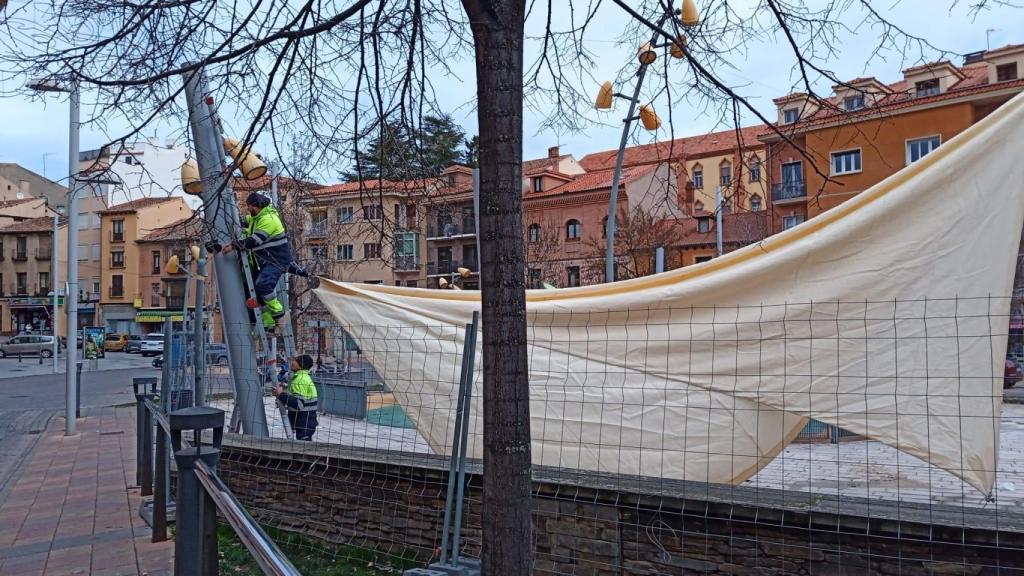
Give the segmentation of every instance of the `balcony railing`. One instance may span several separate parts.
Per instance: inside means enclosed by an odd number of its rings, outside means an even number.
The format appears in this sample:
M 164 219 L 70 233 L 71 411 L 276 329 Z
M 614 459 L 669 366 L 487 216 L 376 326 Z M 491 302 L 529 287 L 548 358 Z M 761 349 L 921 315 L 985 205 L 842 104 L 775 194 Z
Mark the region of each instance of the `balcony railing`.
M 327 236 L 328 227 L 326 221 L 319 221 L 315 222 L 308 227 L 306 233 L 307 237 L 314 238 L 323 237 Z
M 113 231 L 111 233 L 111 242 L 124 242 L 125 236 L 123 231 L 119 232 Z
M 466 235 L 471 235 L 475 234 L 475 221 L 471 219 L 469 220 L 464 220 L 460 223 L 456 222 L 434 222 L 429 226 L 427 235 L 428 239 L 445 238 Z
M 180 309 L 184 307 L 184 296 L 166 296 L 165 299 L 165 307 L 169 309 Z
M 28 251 L 15 249 L 16 250 L 12 250 L 12 260 L 16 262 L 22 262 L 27 261 L 28 257 L 26 252 Z
M 35 252 L 35 259 L 41 261 L 46 261 L 51 260 L 53 252 L 51 247 L 44 247 L 42 248 L 37 248 Z
M 115 269 L 121 269 L 125 268 L 125 262 L 123 258 L 119 261 L 111 257 L 110 260 L 110 268 Z
M 806 196 L 806 184 L 804 180 L 797 180 L 778 183 L 772 185 L 772 201 L 780 201 L 792 199 L 802 198 Z
M 458 274 L 458 268 L 463 267 L 468 269 L 474 273 L 478 271 L 478 262 L 474 259 L 461 261 L 453 260 L 449 261 L 431 262 L 427 263 L 427 276 L 437 276 L 454 275 Z
M 419 267 L 418 260 L 415 255 L 399 255 L 395 257 L 395 271 L 417 271 Z
M 110 286 L 108 289 L 108 293 L 110 297 L 115 298 L 120 298 L 124 297 L 124 290 L 123 286 Z

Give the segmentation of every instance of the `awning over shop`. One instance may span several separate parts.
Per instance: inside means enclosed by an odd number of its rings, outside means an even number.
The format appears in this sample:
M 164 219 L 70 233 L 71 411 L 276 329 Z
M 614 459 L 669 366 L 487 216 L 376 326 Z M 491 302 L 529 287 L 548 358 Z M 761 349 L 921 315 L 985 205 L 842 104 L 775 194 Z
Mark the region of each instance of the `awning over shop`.
M 135 317 L 135 321 L 141 323 L 159 323 L 169 318 L 173 321 L 180 322 L 184 320 L 182 311 L 178 310 L 145 310 L 137 313 Z

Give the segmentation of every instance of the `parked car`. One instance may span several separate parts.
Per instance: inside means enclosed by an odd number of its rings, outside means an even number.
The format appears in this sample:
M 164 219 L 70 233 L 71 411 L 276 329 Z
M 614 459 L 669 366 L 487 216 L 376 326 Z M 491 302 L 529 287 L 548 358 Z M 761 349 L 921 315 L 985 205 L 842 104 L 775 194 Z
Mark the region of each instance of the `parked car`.
M 123 334 L 107 334 L 104 343 L 104 351 L 111 352 L 123 351 L 127 341 L 127 336 Z
M 220 343 L 208 343 L 206 346 L 206 364 L 226 365 L 228 362 L 228 350 L 226 344 Z
M 162 354 L 164 345 L 164 334 L 160 333 L 148 333 L 143 338 L 140 347 L 140 353 L 145 357 L 154 356 L 158 354 Z
M 127 340 L 124 347 L 123 351 L 128 354 L 133 353 L 137 353 L 141 351 L 141 345 L 144 338 L 140 335 L 131 334 L 133 335 L 126 335 Z
M 1006 359 L 1005 364 L 1004 377 L 1004 381 L 1003 385 L 1004 389 L 1011 388 L 1018 383 L 1024 380 L 1024 372 L 1016 362 L 1010 359 Z
M 163 356 L 162 354 L 158 354 L 153 360 L 151 365 L 155 368 L 162 368 L 163 362 Z
M 44 358 L 49 358 L 53 356 L 54 337 L 46 335 L 35 335 L 22 334 L 13 337 L 6 342 L 0 345 L 0 358 L 4 358 L 21 355 L 28 356 L 41 356 Z

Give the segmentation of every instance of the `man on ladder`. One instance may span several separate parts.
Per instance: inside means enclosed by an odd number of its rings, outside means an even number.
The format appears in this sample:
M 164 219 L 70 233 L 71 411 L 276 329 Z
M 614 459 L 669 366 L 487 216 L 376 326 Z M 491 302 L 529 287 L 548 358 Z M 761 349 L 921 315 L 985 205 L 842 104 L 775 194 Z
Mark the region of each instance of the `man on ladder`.
M 278 320 L 287 313 L 276 294 L 278 281 L 285 272 L 308 278 L 310 274 L 295 264 L 285 228 L 278 212 L 271 204 L 270 198 L 253 191 L 246 199 L 247 214 L 244 219 L 244 237 L 222 247 L 223 253 L 229 253 L 234 250 L 250 250 L 251 260 L 258 272 L 255 276 L 253 289 L 255 293 L 247 299 L 247 306 L 251 309 L 262 307 L 261 319 L 265 329 L 271 331 L 275 330 Z

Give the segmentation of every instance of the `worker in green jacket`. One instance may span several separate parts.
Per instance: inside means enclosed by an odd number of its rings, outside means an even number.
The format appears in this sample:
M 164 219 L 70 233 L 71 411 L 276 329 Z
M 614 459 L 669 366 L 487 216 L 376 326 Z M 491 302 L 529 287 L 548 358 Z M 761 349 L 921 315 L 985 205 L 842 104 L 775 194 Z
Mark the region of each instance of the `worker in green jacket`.
M 291 376 L 286 388 L 283 382 L 279 383 L 271 393 L 287 408 L 288 418 L 297 440 L 311 441 L 318 424 L 317 414 L 318 404 L 318 396 L 316 386 L 309 372 L 313 365 L 313 360 L 311 356 L 303 354 L 295 357 L 290 361 Z
M 295 264 L 287 233 L 279 213 L 271 204 L 270 199 L 254 191 L 246 198 L 246 206 L 249 213 L 244 216 L 244 238 L 235 240 L 221 249 L 225 252 L 249 250 L 255 267 L 253 271 L 255 297 L 247 300 L 248 307 L 252 309 L 262 306 L 262 320 L 264 327 L 271 330 L 275 328 L 279 318 L 285 315 L 285 310 L 276 293 L 278 281 L 286 271 L 303 277 L 310 276 L 307 272 Z

